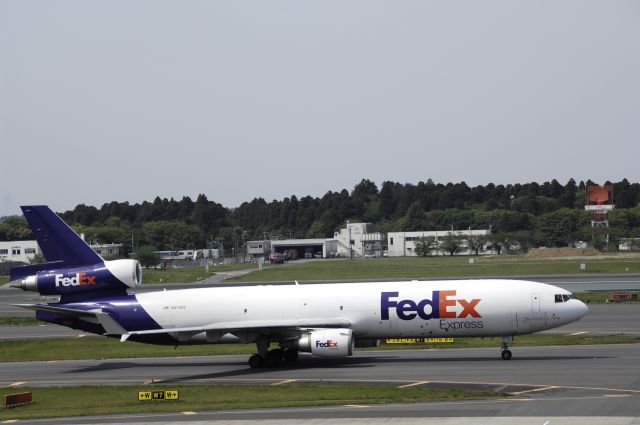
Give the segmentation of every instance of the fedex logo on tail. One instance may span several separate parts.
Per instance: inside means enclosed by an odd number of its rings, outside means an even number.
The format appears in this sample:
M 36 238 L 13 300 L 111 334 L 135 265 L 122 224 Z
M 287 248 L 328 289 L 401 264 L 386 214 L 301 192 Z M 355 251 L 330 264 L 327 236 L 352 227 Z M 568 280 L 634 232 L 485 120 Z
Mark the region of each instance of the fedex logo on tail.
M 440 291 L 433 291 L 431 299 L 425 299 L 418 301 L 408 299 L 398 300 L 399 292 L 381 292 L 381 320 L 389 320 L 389 310 L 393 308 L 398 318 L 402 320 L 411 320 L 419 316 L 421 319 L 428 320 L 436 318 L 444 319 L 451 318 L 465 318 L 470 316 L 474 318 L 479 318 L 482 316 L 477 312 L 476 307 L 482 299 L 473 299 L 469 300 L 456 298 L 456 290 L 444 290 Z M 462 311 L 458 315 L 456 312 L 456 305 L 458 304 L 462 307 Z
M 64 286 L 65 287 L 73 286 L 96 285 L 96 276 L 90 276 L 83 272 L 74 274 L 76 275 L 72 277 L 66 277 L 62 274 L 55 274 L 55 283 L 56 287 Z

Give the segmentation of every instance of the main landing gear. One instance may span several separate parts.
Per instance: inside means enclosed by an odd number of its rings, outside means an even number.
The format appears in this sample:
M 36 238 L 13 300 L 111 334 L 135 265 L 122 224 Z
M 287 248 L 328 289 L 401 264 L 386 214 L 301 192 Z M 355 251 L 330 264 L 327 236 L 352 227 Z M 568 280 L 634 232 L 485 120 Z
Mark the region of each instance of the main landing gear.
M 512 357 L 512 353 L 509 349 L 509 343 L 513 341 L 513 337 L 511 336 L 502 336 L 501 349 L 501 358 L 504 360 L 510 360 Z
M 256 342 L 258 353 L 253 355 L 249 358 L 248 363 L 251 368 L 270 367 L 276 367 L 283 359 L 287 362 L 295 362 L 298 358 L 298 349 L 288 348 L 286 350 L 279 348 L 268 350 L 269 342 L 266 338 L 259 338 Z

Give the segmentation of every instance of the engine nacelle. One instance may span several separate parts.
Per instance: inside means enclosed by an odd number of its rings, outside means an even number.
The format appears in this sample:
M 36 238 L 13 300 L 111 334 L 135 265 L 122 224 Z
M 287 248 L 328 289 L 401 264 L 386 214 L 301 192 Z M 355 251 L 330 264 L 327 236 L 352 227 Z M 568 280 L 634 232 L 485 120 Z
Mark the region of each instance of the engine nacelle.
M 311 331 L 302 336 L 298 341 L 298 351 L 311 352 L 314 356 L 325 357 L 343 357 L 353 355 L 354 343 L 353 334 L 351 329 L 320 329 Z
M 36 291 L 43 295 L 61 295 L 83 293 L 93 291 L 105 291 L 120 290 L 124 291 L 128 288 L 133 288 L 142 284 L 142 276 L 140 263 L 136 260 L 126 259 L 107 261 L 95 265 L 39 271 L 34 275 L 29 276 L 17 286 L 24 290 Z

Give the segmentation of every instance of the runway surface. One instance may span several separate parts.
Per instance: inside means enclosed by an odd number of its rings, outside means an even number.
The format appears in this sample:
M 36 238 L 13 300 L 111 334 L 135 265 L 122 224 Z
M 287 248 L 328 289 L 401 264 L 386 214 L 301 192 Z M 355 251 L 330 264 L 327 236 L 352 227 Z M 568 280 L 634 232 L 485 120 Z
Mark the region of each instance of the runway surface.
M 271 423 L 297 423 L 302 420 L 318 423 L 367 423 L 381 420 L 385 422 L 401 417 L 405 423 L 545 423 L 549 418 L 554 423 L 601 423 L 605 416 L 608 423 L 640 423 L 640 345 L 610 345 L 543 347 L 517 347 L 517 339 L 512 361 L 499 360 L 498 344 L 493 348 L 360 352 L 351 358 L 337 360 L 313 358 L 303 355 L 298 363 L 273 369 L 252 370 L 246 364 L 247 356 L 232 356 L 8 363 L 0 363 L 0 386 L 103 385 L 142 385 L 154 382 L 164 387 L 178 384 L 257 383 L 272 385 L 296 385 L 307 382 L 351 382 L 398 386 L 417 385 L 436 387 L 448 386 L 497 390 L 512 393 L 508 399 L 426 403 L 403 405 L 314 407 L 214 412 L 197 412 L 193 415 L 175 414 L 139 415 L 23 421 L 19 423 L 164 423 L 190 421 L 253 422 L 267 420 Z M 580 321 L 548 332 L 564 334 L 587 333 L 596 335 L 622 333 L 640 336 L 640 304 L 592 304 L 588 315 Z M 640 289 L 640 276 L 596 276 L 554 277 L 529 278 L 565 287 L 573 291 L 592 289 Z M 75 337 L 78 332 L 53 325 L 20 327 L 0 326 L 0 339 Z M 0 316 L 28 316 L 34 313 L 9 306 L 15 302 L 44 302 L 37 294 L 4 288 L 0 293 Z M 155 285 L 144 290 L 161 288 Z
M 344 359 L 321 359 L 302 355 L 298 363 L 271 369 L 250 369 L 246 364 L 247 356 L 231 356 L 73 361 L 8 363 L 0 364 L 1 386 L 140 385 L 156 383 L 163 388 L 181 384 L 241 384 L 294 385 L 309 382 L 363 383 L 394 386 L 421 385 L 427 387 L 459 387 L 496 390 L 513 394 L 509 399 L 373 407 L 365 409 L 344 408 L 272 409 L 244 412 L 211 413 L 206 419 L 295 419 L 327 417 L 398 417 L 449 416 L 640 416 L 640 345 L 596 345 L 592 346 L 513 347 L 514 357 L 511 361 L 500 360 L 498 348 L 451 349 L 359 352 L 353 357 Z

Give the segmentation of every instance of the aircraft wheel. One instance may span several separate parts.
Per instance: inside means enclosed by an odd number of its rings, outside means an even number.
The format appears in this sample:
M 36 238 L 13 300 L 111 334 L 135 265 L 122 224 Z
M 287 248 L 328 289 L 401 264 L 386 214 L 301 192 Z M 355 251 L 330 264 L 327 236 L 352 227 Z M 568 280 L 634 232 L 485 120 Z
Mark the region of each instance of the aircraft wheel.
M 505 360 L 510 360 L 512 357 L 512 352 L 509 350 L 503 350 L 501 354 L 502 359 Z
M 251 368 L 259 368 L 263 366 L 265 362 L 265 361 L 264 357 L 259 354 L 254 354 L 249 358 L 248 363 L 249 364 Z
M 297 350 L 293 349 L 286 349 L 284 353 L 284 357 L 285 361 L 289 362 L 293 362 L 297 360 L 298 358 L 299 353 Z
M 281 349 L 275 349 L 268 352 L 266 358 L 266 362 L 265 362 L 267 367 L 274 367 L 278 365 L 283 356 L 283 350 Z

